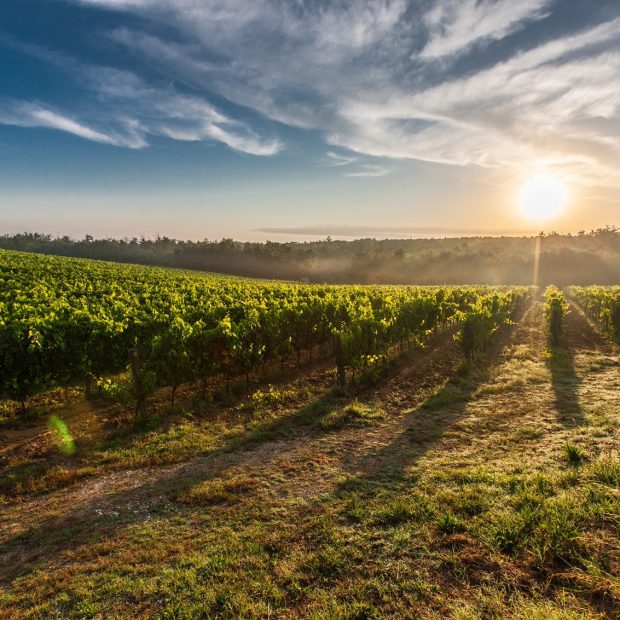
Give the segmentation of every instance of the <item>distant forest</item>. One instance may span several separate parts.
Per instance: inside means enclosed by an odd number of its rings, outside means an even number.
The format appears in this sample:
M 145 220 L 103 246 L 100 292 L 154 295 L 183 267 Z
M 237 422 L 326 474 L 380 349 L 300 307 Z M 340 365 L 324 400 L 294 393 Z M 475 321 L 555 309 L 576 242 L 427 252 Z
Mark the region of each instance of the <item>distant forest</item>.
M 542 234 L 537 237 L 479 237 L 391 240 L 362 239 L 349 241 L 327 239 L 313 242 L 239 242 L 231 239 L 194 241 L 182 241 L 165 237 L 121 239 L 96 239 L 89 235 L 80 240 L 35 233 L 0 236 L 0 248 L 48 254 L 199 270 L 254 277 L 337 283 L 434 284 L 475 284 L 531 284 L 533 277 L 535 246 L 540 240 L 539 284 L 620 284 L 620 228 L 609 226 L 575 235 Z

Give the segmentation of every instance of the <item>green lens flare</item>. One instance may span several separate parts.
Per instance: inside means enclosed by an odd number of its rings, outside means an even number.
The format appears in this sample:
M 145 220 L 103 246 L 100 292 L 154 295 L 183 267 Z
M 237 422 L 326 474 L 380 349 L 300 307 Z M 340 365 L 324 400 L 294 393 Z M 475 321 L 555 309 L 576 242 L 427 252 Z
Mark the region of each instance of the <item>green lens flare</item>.
M 70 455 L 75 452 L 75 446 L 73 438 L 69 431 L 67 426 L 63 420 L 56 415 L 51 415 L 48 421 L 48 426 L 55 434 L 59 441 L 59 449 L 65 454 Z

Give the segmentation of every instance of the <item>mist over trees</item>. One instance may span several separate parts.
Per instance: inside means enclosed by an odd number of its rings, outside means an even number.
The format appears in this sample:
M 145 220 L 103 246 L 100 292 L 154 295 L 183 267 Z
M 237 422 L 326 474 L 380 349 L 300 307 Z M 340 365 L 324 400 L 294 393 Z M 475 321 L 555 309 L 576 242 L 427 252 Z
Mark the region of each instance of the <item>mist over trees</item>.
M 185 241 L 159 236 L 155 238 L 96 239 L 88 234 L 80 240 L 37 233 L 28 233 L 0 236 L 0 248 L 39 253 L 218 272 L 243 276 L 337 283 L 434 284 L 450 283 L 457 284 L 531 284 L 533 280 L 534 257 L 537 238 L 541 241 L 539 283 L 559 285 L 620 284 L 620 228 L 608 226 L 588 232 L 581 231 L 576 235 L 542 234 L 538 237 L 473 237 L 434 239 L 378 240 L 370 238 L 346 241 L 328 239 L 309 242 L 241 242 L 230 239 L 194 241 Z

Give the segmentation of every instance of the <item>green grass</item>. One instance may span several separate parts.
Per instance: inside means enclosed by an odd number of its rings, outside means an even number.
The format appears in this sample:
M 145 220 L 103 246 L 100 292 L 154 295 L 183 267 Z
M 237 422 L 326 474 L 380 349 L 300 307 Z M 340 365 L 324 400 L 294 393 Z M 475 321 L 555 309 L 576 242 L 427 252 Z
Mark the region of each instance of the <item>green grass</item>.
M 594 480 L 602 484 L 610 486 L 614 488 L 620 488 L 620 462 L 617 458 L 607 457 L 591 464 L 589 473 Z
M 0 497 L 5 496 L 9 497 L 44 494 L 70 485 L 96 475 L 97 469 L 91 466 L 85 466 L 69 467 L 61 465 L 52 465 L 40 462 L 18 461 L 5 469 L 0 482 Z
M 577 466 L 581 465 L 586 459 L 586 454 L 583 449 L 576 445 L 571 443 L 566 443 L 564 446 L 564 455 L 566 460 L 570 465 Z

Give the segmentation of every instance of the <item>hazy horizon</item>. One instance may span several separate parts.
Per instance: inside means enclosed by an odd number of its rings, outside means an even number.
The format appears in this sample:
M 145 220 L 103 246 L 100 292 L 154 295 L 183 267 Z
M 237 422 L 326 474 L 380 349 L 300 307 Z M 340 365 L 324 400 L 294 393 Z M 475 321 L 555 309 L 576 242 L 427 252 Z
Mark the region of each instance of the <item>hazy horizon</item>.
M 596 227 L 563 231 L 559 231 L 552 227 L 536 226 L 519 230 L 434 227 L 419 227 L 353 226 L 333 224 L 334 225 L 284 227 L 268 226 L 228 233 L 226 229 L 215 234 L 212 228 L 204 227 L 198 231 L 196 227 L 187 234 L 182 234 L 185 229 L 172 226 L 170 230 L 157 228 L 153 230 L 131 229 L 124 230 L 123 226 L 114 226 L 109 229 L 105 228 L 98 233 L 92 230 L 98 227 L 84 228 L 69 225 L 65 227 L 5 226 L 0 231 L 0 235 L 31 234 L 42 234 L 57 237 L 67 236 L 78 241 L 89 234 L 97 239 L 112 238 L 116 239 L 135 238 L 155 239 L 159 236 L 188 241 L 216 240 L 228 238 L 243 242 L 290 242 L 321 241 L 329 237 L 334 240 L 357 240 L 370 238 L 381 240 L 434 239 L 480 237 L 528 237 L 538 235 L 541 231 L 546 233 L 555 232 L 562 234 L 576 234 L 581 230 L 589 231 Z M 180 230 L 181 234 L 173 234 L 171 230 Z M 600 228 L 614 223 L 605 222 Z
M 598 229 L 585 229 L 563 232 L 550 229 L 546 230 L 540 228 L 529 230 L 515 231 L 461 230 L 445 228 L 388 230 L 384 227 L 370 228 L 339 226 L 331 227 L 302 227 L 289 229 L 272 227 L 249 231 L 248 235 L 233 236 L 229 235 L 218 236 L 196 234 L 185 238 L 168 234 L 164 231 L 158 231 L 154 234 L 92 235 L 88 232 L 75 234 L 70 234 L 65 231 L 21 230 L 14 232 L 0 231 L 0 236 L 9 237 L 16 235 L 48 235 L 56 239 L 67 237 L 76 242 L 83 241 L 88 234 L 95 240 L 113 239 L 118 240 L 144 239 L 150 241 L 162 238 L 174 239 L 180 242 L 201 242 L 207 240 L 215 243 L 228 238 L 241 243 L 249 242 L 254 243 L 300 243 L 323 242 L 328 238 L 334 241 L 362 241 L 366 240 L 383 241 L 433 241 L 466 239 L 513 239 L 534 238 L 540 235 L 578 236 L 580 231 L 589 234 Z M 614 224 L 607 224 L 597 230 L 609 227 L 617 229 Z

